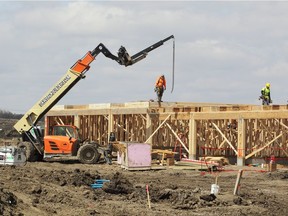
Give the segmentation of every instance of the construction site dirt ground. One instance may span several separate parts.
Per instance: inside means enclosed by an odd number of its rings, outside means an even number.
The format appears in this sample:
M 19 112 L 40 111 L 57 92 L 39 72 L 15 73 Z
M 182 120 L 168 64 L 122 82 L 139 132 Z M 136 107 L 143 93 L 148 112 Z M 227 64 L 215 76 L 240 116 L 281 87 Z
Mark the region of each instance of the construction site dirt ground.
M 112 165 L 104 164 L 89 165 L 71 162 L 67 163 L 55 162 L 29 162 L 24 166 L 0 166 L 0 215 L 34 216 L 57 215 L 73 216 L 100 215 L 113 215 L 117 216 L 136 215 L 154 216 L 181 215 L 280 215 L 288 215 L 288 170 L 283 168 L 273 172 L 265 172 L 261 167 L 249 167 L 225 166 L 222 172 L 207 172 L 196 170 L 173 169 L 171 168 L 155 170 L 137 171 L 129 171 L 122 168 L 114 161 Z M 235 185 L 239 168 L 243 170 L 238 195 L 233 195 Z M 217 177 L 220 190 L 216 196 L 210 195 L 212 185 Z M 102 188 L 94 189 L 90 186 L 97 179 L 111 180 L 103 184 Z M 147 194 L 147 184 L 149 193 L 150 209 Z

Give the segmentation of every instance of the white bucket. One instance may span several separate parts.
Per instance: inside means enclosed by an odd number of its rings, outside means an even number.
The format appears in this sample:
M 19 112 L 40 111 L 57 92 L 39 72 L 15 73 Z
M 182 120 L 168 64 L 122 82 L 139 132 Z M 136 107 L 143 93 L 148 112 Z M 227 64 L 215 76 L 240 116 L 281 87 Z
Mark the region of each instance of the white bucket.
M 219 189 L 219 185 L 215 184 L 212 184 L 211 187 L 211 194 L 217 195 L 219 192 L 220 187 Z

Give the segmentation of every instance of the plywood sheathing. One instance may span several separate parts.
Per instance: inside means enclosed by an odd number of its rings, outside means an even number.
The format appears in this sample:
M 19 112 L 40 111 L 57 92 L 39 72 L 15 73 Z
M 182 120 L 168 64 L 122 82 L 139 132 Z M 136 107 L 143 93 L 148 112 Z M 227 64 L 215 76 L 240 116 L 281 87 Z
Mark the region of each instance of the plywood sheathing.
M 205 156 L 222 156 L 229 157 L 233 156 L 243 160 L 253 157 L 269 157 L 272 153 L 277 157 L 288 157 L 287 141 L 288 119 L 288 105 L 259 106 L 255 105 L 221 104 L 178 102 L 164 102 L 160 104 L 156 102 L 132 102 L 130 103 L 117 103 L 78 105 L 67 105 L 55 106 L 46 116 L 46 126 L 49 127 L 56 123 L 60 117 L 65 124 L 73 124 L 79 127 L 81 135 L 89 140 L 98 142 L 101 144 L 107 144 L 110 132 L 114 130 L 118 141 L 148 142 L 155 148 L 164 148 L 173 149 L 176 142 L 180 143 L 183 148 L 183 152 L 187 152 L 189 157 L 195 159 Z M 181 134 L 181 138 L 177 135 Z

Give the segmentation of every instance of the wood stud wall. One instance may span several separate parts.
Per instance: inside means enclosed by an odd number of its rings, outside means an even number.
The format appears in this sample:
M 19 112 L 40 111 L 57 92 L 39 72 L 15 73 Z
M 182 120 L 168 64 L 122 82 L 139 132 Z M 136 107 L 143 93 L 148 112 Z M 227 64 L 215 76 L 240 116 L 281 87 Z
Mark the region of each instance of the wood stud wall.
M 288 157 L 288 145 L 287 141 L 288 123 L 288 113 L 287 106 L 271 106 L 229 105 L 201 104 L 197 106 L 192 103 L 171 103 L 162 103 L 160 108 L 159 103 L 153 102 L 143 103 L 139 102 L 139 109 L 134 103 L 132 107 L 127 104 L 114 107 L 108 108 L 97 107 L 97 111 L 86 107 L 67 106 L 62 109 L 52 109 L 46 116 L 46 127 L 52 126 L 61 120 L 64 124 L 73 124 L 79 127 L 81 135 L 91 141 L 95 141 L 102 145 L 108 144 L 109 134 L 112 131 L 116 132 L 117 141 L 146 142 L 151 143 L 153 148 L 174 149 L 175 145 L 179 146 L 184 145 L 189 151 L 188 153 L 197 158 L 205 156 L 213 156 L 240 157 L 246 159 L 252 157 L 268 157 L 273 154 L 277 157 Z M 191 122 L 194 122 L 196 128 L 195 131 L 191 132 Z M 239 142 L 246 148 L 241 149 Z M 241 136 L 242 132 L 244 136 L 242 140 Z M 241 131 L 243 127 L 245 131 Z

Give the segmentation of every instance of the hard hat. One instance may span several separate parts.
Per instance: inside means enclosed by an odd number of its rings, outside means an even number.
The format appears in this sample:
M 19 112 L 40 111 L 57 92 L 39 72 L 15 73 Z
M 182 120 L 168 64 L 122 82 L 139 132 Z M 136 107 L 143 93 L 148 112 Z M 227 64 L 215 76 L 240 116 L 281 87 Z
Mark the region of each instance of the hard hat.
M 270 88 L 270 83 L 266 83 L 266 87 L 269 88 Z

